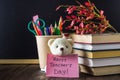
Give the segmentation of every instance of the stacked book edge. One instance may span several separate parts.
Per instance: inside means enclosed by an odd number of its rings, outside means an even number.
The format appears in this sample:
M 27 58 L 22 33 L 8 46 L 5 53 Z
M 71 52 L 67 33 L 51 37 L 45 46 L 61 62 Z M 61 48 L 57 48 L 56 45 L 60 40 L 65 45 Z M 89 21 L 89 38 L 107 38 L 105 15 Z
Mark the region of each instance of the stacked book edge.
M 74 54 L 78 54 L 79 58 L 78 56 L 78 62 L 80 67 L 80 71 L 86 73 L 91 74 L 96 76 L 105 75 L 116 74 L 120 74 L 120 34 L 118 33 L 112 33 L 108 34 L 97 34 L 91 35 L 93 34 L 84 35 L 80 35 L 74 34 L 70 35 L 74 42 L 73 47 L 73 52 Z

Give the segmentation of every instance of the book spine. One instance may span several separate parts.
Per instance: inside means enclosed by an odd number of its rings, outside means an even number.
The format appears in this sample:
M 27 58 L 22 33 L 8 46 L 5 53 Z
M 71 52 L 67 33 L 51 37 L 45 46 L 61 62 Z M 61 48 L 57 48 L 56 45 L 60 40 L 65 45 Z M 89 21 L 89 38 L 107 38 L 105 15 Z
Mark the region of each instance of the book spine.
M 71 34 L 70 36 L 73 40 L 74 42 L 85 43 L 113 43 L 120 42 L 120 34 L 119 33 L 115 33 L 113 34 L 104 34 L 90 35 L 83 35 Z
M 73 53 L 76 54 L 78 54 L 78 56 L 89 58 L 103 58 L 116 57 L 120 57 L 120 50 L 116 50 L 104 51 L 97 51 L 91 52 L 93 51 L 87 51 L 81 50 L 73 49 Z
M 108 58 L 106 58 L 94 59 L 86 58 L 78 57 L 78 64 L 85 65 L 89 67 L 100 67 L 107 66 L 120 65 L 120 57 Z

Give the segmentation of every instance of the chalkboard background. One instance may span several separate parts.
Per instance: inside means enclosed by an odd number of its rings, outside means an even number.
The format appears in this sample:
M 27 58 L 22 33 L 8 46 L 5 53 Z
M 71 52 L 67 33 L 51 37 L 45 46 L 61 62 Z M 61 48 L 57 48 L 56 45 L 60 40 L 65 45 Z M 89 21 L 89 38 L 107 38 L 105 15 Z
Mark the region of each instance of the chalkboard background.
M 61 4 L 75 4 L 75 0 L 0 0 L 0 59 L 34 59 L 38 58 L 37 51 L 35 36 L 27 30 L 27 25 L 30 20 L 32 20 L 32 16 L 36 15 L 37 14 L 46 21 L 47 24 L 45 25 L 49 26 L 50 24 L 55 22 L 55 20 L 58 20 L 60 15 L 63 15 L 63 12 L 58 11 L 58 12 L 55 11 L 56 7 Z M 120 32 L 120 21 L 119 23 L 120 15 L 120 0 L 96 0 L 92 1 L 94 2 L 97 7 L 97 8 L 102 9 L 105 11 L 105 14 L 109 20 L 112 25 Z M 85 0 L 81 0 L 83 1 Z

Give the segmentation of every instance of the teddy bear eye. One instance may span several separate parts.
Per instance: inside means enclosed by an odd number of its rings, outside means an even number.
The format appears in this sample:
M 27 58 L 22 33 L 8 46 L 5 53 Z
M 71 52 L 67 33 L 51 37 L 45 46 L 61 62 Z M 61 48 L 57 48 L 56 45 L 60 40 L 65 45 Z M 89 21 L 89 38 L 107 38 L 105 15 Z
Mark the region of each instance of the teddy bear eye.
M 58 46 L 55 47 L 58 48 Z
M 68 46 L 65 47 L 68 48 Z

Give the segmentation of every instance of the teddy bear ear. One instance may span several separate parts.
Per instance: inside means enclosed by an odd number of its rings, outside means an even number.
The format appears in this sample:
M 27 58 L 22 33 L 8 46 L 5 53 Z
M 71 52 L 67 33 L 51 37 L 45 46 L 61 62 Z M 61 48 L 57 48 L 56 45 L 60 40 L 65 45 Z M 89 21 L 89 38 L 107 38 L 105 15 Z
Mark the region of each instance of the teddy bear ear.
M 49 48 L 55 39 L 50 39 L 48 42 L 48 43 Z
M 71 39 L 67 39 L 68 41 L 71 45 L 72 47 L 73 43 L 73 40 Z

